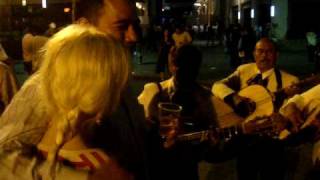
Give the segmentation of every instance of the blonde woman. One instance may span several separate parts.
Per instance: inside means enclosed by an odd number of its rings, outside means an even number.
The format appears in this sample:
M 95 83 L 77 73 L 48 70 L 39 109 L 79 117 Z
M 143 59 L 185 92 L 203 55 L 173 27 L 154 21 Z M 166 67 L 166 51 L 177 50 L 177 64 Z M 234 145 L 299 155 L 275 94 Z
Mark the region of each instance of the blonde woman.
M 122 44 L 110 37 L 99 32 L 93 28 L 79 25 L 71 25 L 56 34 L 46 45 L 46 51 L 44 55 L 44 60 L 39 72 L 39 76 L 44 78 L 39 81 L 40 85 L 41 95 L 47 108 L 47 112 L 51 115 L 50 125 L 41 140 L 36 147 L 29 147 L 19 146 L 19 149 L 14 146 L 10 146 L 10 139 L 1 144 L 0 155 L 0 179 L 78 179 L 94 179 L 127 180 L 134 179 L 132 175 L 119 166 L 117 162 L 104 151 L 91 146 L 81 135 L 93 133 L 87 131 L 94 131 L 94 127 L 99 126 L 102 117 L 108 117 L 117 107 L 120 97 L 120 92 L 125 88 L 129 73 L 129 56 Z

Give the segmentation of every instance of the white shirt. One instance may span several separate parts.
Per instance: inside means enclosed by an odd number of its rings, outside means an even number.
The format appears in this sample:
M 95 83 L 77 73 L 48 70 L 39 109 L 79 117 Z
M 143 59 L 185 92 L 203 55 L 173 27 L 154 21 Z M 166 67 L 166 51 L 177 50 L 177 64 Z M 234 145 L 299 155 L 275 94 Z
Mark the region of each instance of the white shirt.
M 320 113 L 320 85 L 318 85 L 314 87 L 303 93 L 299 95 L 296 95 L 288 100 L 281 108 L 280 111 L 280 113 L 284 111 L 282 110 L 290 103 L 294 103 L 300 111 L 305 113 L 305 114 L 309 116 L 311 113 L 315 112 L 315 114 L 318 113 Z M 315 162 L 316 159 L 320 159 L 320 140 L 316 143 L 315 143 L 312 156 L 313 161 Z
M 39 94 L 40 90 L 40 78 L 38 74 L 34 74 L 36 75 L 31 76 L 16 95 L 14 97 L 11 102 L 7 107 L 0 118 L 0 147 L 5 146 L 15 147 L 19 147 L 24 144 L 31 144 L 35 145 L 42 139 L 43 133 L 47 130 L 47 126 L 50 120 L 46 114 L 46 109 L 42 98 Z
M 224 99 L 225 97 L 242 89 L 248 87 L 248 83 L 247 83 L 249 79 L 254 77 L 258 74 L 260 73 L 255 63 L 248 63 L 250 64 L 245 64 L 240 66 L 230 75 L 226 78 L 220 81 L 214 83 L 213 87 L 212 88 L 212 93 L 217 97 L 221 99 Z M 276 76 L 273 68 L 261 74 L 263 79 L 268 78 L 268 83 L 266 88 L 272 92 L 276 92 L 277 90 L 277 85 Z M 287 87 L 293 84 L 298 82 L 298 78 L 290 74 L 283 71 L 280 71 L 282 80 L 282 84 L 283 88 Z M 235 89 L 238 88 L 240 89 Z

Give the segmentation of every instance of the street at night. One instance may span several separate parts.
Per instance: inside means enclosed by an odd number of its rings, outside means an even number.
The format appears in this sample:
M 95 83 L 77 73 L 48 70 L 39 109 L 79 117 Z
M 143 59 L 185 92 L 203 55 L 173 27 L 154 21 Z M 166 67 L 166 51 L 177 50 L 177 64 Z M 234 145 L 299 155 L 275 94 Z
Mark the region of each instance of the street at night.
M 320 16 L 320 0 L 0 0 L 0 180 L 206 180 L 320 180 L 320 24 L 317 20 Z

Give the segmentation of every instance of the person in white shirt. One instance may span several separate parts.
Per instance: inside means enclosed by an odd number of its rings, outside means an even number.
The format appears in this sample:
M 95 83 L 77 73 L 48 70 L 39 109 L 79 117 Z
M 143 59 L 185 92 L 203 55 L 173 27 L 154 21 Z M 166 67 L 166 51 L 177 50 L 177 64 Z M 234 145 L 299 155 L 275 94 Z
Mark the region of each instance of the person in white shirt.
M 277 50 L 273 42 L 267 38 L 263 38 L 256 43 L 254 54 L 255 63 L 245 64 L 238 67 L 235 72 L 234 72 L 226 78 L 215 83 L 212 88 L 212 91 L 215 96 L 223 100 L 232 107 L 233 107 L 236 113 L 244 117 L 248 115 L 251 110 L 250 101 L 249 99 L 237 95 L 238 91 L 251 85 L 258 84 L 264 87 L 273 93 L 292 84 L 297 82 L 298 78 L 290 74 L 276 68 L 276 62 L 278 54 Z M 285 160 L 283 159 L 284 151 L 282 144 L 269 138 L 262 138 L 255 136 L 243 137 L 244 142 L 240 148 L 244 148 L 237 157 L 237 172 L 239 180 L 255 179 L 259 177 L 266 180 L 273 179 L 281 180 L 284 176 L 284 166 Z M 276 95 L 275 103 L 280 106 L 286 94 L 282 95 Z
M 259 84 L 267 88 L 270 92 L 274 93 L 293 84 L 298 82 L 298 78 L 284 71 L 280 70 L 276 67 L 276 63 L 278 54 L 277 50 L 273 42 L 267 38 L 263 38 L 257 42 L 255 47 L 254 54 L 255 63 L 251 63 L 242 65 L 237 68 L 233 73 L 226 78 L 220 81 L 214 83 L 212 90 L 213 94 L 217 97 L 223 100 L 234 108 L 236 112 L 238 112 L 244 116 L 249 113 L 240 111 L 246 111 L 249 109 L 243 108 L 243 102 L 248 100 L 238 95 L 237 96 L 237 92 L 251 85 Z M 279 107 L 282 103 L 284 94 L 280 94 L 282 95 L 278 95 L 279 100 L 276 99 Z M 289 90 L 285 93 L 292 94 Z
M 313 161 L 314 166 L 310 174 L 310 179 L 315 179 L 315 180 L 320 178 L 320 85 L 318 85 L 301 94 L 298 94 L 289 99 L 281 108 L 280 111 L 281 115 L 288 119 L 290 123 L 290 133 L 287 132 L 286 141 L 292 142 L 295 144 L 301 144 L 310 142 L 314 143 L 312 155 L 311 157 Z
M 317 45 L 317 36 L 315 32 L 313 31 L 315 30 L 310 29 L 306 34 L 307 48 L 308 54 L 308 58 L 309 62 L 313 62 L 314 61 L 316 45 Z

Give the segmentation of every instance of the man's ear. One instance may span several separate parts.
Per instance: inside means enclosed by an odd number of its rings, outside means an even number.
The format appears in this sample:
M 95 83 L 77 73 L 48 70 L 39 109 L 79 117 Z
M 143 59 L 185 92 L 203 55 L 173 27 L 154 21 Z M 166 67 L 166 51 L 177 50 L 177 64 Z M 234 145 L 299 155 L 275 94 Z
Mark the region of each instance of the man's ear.
M 82 17 L 80 18 L 75 22 L 78 24 L 82 25 L 86 25 L 90 24 L 90 23 L 87 18 Z

